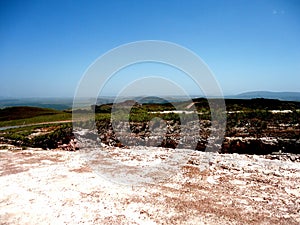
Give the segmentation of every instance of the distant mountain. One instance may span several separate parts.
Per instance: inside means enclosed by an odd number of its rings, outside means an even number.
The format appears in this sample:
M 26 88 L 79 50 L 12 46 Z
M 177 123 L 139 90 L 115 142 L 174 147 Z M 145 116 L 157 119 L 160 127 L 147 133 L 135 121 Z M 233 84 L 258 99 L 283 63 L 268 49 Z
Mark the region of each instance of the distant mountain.
M 69 109 L 72 107 L 73 99 L 71 98 L 23 98 L 17 99 L 11 98 L 3 99 L 5 98 L 0 99 L 0 109 L 3 108 L 15 106 L 28 106 L 44 108 L 49 108 L 58 110 L 62 110 Z
M 57 110 L 62 110 L 71 109 L 73 105 L 73 98 L 12 98 L 0 96 L 0 110 L 7 107 L 18 106 L 28 106 L 44 108 L 49 108 Z M 227 99 L 252 99 L 256 98 L 275 99 L 286 101 L 296 101 L 300 102 L 300 92 L 280 92 L 258 91 L 254 91 L 250 92 L 247 92 L 236 95 L 224 96 Z M 142 96 L 138 97 L 126 97 L 118 99 L 118 102 L 123 102 L 127 100 L 134 100 L 142 104 L 145 103 L 159 103 L 161 104 L 171 102 L 182 102 L 188 100 L 185 96 L 166 96 L 162 97 L 150 96 Z M 111 104 L 115 101 L 115 97 L 109 96 L 98 98 L 96 104 L 98 105 L 107 104 Z M 78 100 L 77 105 L 81 105 L 83 107 L 89 107 L 95 103 L 93 98 L 83 98 Z M 199 96 L 190 96 L 193 98 L 199 98 Z M 201 96 L 205 98 L 205 96 Z
M 278 92 L 260 91 L 254 91 L 250 92 L 247 92 L 236 95 L 230 96 L 226 96 L 226 98 L 231 98 L 246 99 L 261 98 L 272 99 L 276 99 L 288 101 L 300 101 L 300 92 Z

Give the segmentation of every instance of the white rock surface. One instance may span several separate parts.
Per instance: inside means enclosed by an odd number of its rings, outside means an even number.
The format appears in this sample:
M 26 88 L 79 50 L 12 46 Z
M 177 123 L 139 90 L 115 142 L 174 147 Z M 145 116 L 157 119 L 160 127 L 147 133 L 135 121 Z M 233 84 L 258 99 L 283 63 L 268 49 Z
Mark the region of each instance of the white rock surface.
M 225 155 L 192 151 L 155 148 L 132 149 L 106 148 L 101 151 L 107 153 L 112 159 L 121 161 L 123 166 L 134 168 L 127 175 L 137 179 L 137 174 L 149 176 L 148 180 L 141 176 L 142 183 L 137 182 L 133 185 L 126 185 L 118 183 L 118 176 L 113 180 L 107 175 L 122 172 L 122 168 L 115 168 L 106 161 L 98 158 L 101 168 L 107 168 L 103 177 L 98 171 L 94 171 L 96 161 L 92 162 L 86 157 L 87 153 L 83 150 L 75 152 L 57 151 L 41 151 L 29 150 L 16 152 L 0 150 L 0 224 L 300 224 L 300 163 L 287 161 L 271 160 L 258 156 L 253 156 L 232 154 Z M 139 173 L 150 166 L 155 167 L 156 174 L 146 173 Z

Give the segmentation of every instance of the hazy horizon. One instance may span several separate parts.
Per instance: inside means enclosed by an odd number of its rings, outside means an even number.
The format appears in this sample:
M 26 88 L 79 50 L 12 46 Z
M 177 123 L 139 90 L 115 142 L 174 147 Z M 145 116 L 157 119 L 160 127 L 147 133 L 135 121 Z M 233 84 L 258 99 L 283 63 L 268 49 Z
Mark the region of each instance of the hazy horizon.
M 209 97 L 207 98 L 214 97 L 232 97 L 236 96 L 236 97 L 245 95 L 250 94 L 256 95 L 257 94 L 269 94 L 273 95 L 280 94 L 278 95 L 287 94 L 296 95 L 296 96 L 300 95 L 300 90 L 299 92 L 283 91 L 245 91 L 247 92 L 243 92 L 235 94 L 227 94 L 229 95 L 224 94 L 223 96 L 208 96 L 196 94 L 190 94 L 189 96 L 194 98 L 195 97 L 202 97 L 204 98 Z M 75 97 L 73 96 L 26 96 L 28 97 L 20 96 L 11 97 L 7 96 L 0 96 L 0 99 L 5 100 L 12 100 L 33 99 L 47 99 L 51 100 L 58 99 L 58 100 L 65 99 L 72 99 Z M 102 95 L 97 97 L 99 98 L 97 99 L 106 98 L 114 98 L 118 96 L 116 95 Z M 144 94 L 146 95 L 128 95 L 123 97 L 148 97 L 148 96 L 152 97 L 152 95 L 148 95 Z M 173 98 L 180 97 L 187 97 L 184 95 L 175 95 L 169 94 L 171 95 L 162 95 L 160 96 L 171 97 L 175 97 Z M 81 97 L 84 99 L 89 99 L 94 98 L 92 99 L 96 98 L 92 96 L 88 97 Z M 159 97 L 154 95 L 153 95 L 153 97 Z

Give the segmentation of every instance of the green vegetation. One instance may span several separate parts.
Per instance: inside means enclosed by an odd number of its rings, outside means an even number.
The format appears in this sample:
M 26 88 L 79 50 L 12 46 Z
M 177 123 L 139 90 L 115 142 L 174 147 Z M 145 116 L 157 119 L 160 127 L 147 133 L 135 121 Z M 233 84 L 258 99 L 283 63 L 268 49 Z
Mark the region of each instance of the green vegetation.
M 51 122 L 60 121 L 70 120 L 72 119 L 72 115 L 73 114 L 65 112 L 51 109 L 32 107 L 21 106 L 23 107 L 11 107 L 3 109 L 0 109 L 0 127 L 10 126 L 23 125 Z
M 11 107 L 0 110 L 0 127 L 15 126 L 19 125 L 22 127 L 0 131 L 0 138 L 1 142 L 8 143 L 18 146 L 23 147 L 40 147 L 45 149 L 49 148 L 53 148 L 57 147 L 59 141 L 63 143 L 68 141 L 72 135 L 72 126 L 71 122 L 62 124 L 61 120 L 62 121 L 68 121 L 72 119 L 72 114 L 67 112 L 60 111 L 51 109 L 39 108 L 35 107 L 19 106 L 21 107 Z
M 282 101 L 274 99 L 255 98 L 257 99 L 227 99 L 225 100 L 227 111 L 244 111 L 263 110 L 295 110 L 300 108 L 300 102 L 292 101 Z
M 55 129 L 49 133 L 43 134 L 44 135 L 39 135 L 31 139 L 28 145 L 34 147 L 40 147 L 44 149 L 53 149 L 58 147 L 58 143 L 64 144 L 68 144 L 70 141 L 74 136 L 72 132 L 72 125 L 70 124 L 64 124 L 59 126 Z
M 41 108 L 25 106 L 22 106 L 18 107 L 10 107 L 2 109 L 0 109 L 0 121 L 13 120 L 23 119 L 30 118 L 43 115 L 52 115 L 61 113 L 61 112 L 56 110 L 50 109 Z
M 18 128 L 0 131 L 0 142 L 13 144 L 21 147 L 26 146 L 48 148 L 55 148 L 58 144 L 67 142 L 73 136 L 72 131 L 72 111 L 61 111 L 50 109 L 31 107 L 11 107 L 0 110 L 0 127 L 22 125 Z M 112 104 L 105 104 L 98 106 L 91 106 L 95 113 L 94 115 L 90 109 L 77 109 L 74 115 L 79 126 L 87 129 L 96 127 L 104 132 L 110 125 L 111 119 L 119 121 L 125 121 L 143 123 L 153 120 L 155 118 L 160 118 L 166 121 L 180 122 L 176 124 L 195 119 L 195 114 L 184 113 L 187 111 L 197 109 L 199 121 L 204 120 L 211 121 L 211 114 L 220 119 L 221 123 L 225 117 L 224 112 L 217 110 L 212 111 L 209 107 L 208 100 L 203 98 L 193 99 L 194 105 L 190 102 L 160 103 L 145 103 L 141 104 L 132 102 L 118 103 L 120 104 L 112 114 Z M 241 136 L 241 132 L 238 128 L 244 128 L 243 135 L 258 136 L 262 134 L 270 135 L 269 127 L 275 127 L 277 131 L 276 135 L 281 135 L 280 124 L 288 124 L 292 127 L 299 127 L 300 121 L 300 102 L 291 102 L 268 99 L 253 99 L 249 100 L 231 99 L 226 99 L 227 135 L 234 136 L 238 131 Z M 289 129 L 290 137 L 299 137 L 299 131 Z M 184 112 L 179 114 L 174 112 L 165 113 L 164 111 L 174 111 L 181 108 Z M 275 113 L 270 110 L 290 110 L 283 113 Z M 210 100 L 210 104 L 218 104 L 218 100 Z
M 58 147 L 58 142 L 62 143 L 68 143 L 73 135 L 72 132 L 72 126 L 71 122 L 66 124 L 60 124 L 52 125 L 54 124 L 29 126 L 12 129 L 7 130 L 0 132 L 1 139 L 11 144 L 22 147 L 39 147 L 45 149 L 52 149 Z

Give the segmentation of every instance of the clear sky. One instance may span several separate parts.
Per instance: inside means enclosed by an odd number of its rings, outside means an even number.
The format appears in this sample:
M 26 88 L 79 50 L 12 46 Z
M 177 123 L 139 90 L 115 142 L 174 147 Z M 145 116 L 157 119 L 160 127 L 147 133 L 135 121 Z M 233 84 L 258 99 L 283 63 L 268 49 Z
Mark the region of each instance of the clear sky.
M 118 46 L 129 42 L 143 40 L 161 40 L 173 42 L 188 48 L 197 54 L 203 59 L 213 72 L 225 94 L 235 94 L 248 91 L 264 90 L 269 91 L 300 91 L 300 0 L 292 1 L 288 0 L 276 1 L 260 0 L 254 1 L 238 0 L 234 1 L 170 0 L 156 1 L 130 0 L 110 1 L 106 0 L 94 1 L 43 0 L 31 1 L 0 0 L 0 97 L 72 97 L 81 77 L 92 62 L 107 51 Z

